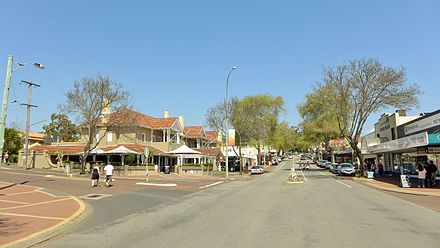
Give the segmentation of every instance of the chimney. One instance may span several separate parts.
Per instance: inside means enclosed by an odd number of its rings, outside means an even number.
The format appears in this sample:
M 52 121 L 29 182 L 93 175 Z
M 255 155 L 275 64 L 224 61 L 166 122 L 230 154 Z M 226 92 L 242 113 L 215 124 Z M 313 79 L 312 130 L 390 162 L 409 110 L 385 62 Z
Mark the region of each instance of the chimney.
M 104 123 L 104 124 L 109 122 L 110 114 L 110 104 L 108 103 L 108 99 L 104 98 L 106 99 L 103 99 L 102 108 L 102 123 Z
M 396 111 L 399 115 L 400 116 L 406 116 L 406 110 L 396 110 Z
M 168 118 L 169 116 L 168 110 L 165 110 L 164 113 L 164 118 Z
M 184 127 L 184 117 L 182 116 L 177 117 L 179 118 L 179 122 L 181 123 L 182 127 Z

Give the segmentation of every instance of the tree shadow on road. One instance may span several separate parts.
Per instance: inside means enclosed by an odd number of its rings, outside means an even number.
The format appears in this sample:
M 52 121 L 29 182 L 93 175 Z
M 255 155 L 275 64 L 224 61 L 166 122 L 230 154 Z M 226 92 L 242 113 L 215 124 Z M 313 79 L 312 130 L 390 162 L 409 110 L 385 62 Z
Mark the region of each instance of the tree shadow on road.
M 7 217 L 0 217 L 0 237 L 6 237 L 20 233 L 22 229 L 21 227 L 25 226 L 26 225 L 30 223 L 23 222 L 19 222 L 15 221 L 11 218 Z M 1 239 L 0 241 L 0 246 L 1 244 Z

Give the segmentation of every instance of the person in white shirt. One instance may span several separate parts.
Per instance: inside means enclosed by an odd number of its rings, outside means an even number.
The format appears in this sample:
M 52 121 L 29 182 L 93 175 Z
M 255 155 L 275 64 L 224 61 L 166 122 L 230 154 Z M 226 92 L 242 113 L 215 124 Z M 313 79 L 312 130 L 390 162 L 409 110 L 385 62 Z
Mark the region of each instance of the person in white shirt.
M 104 168 L 104 169 L 106 176 L 106 186 L 107 188 L 110 187 L 110 183 L 112 179 L 112 175 L 114 168 L 109 162 Z
M 417 187 L 425 188 L 426 172 L 426 171 L 423 165 L 419 163 L 417 166 L 418 177 L 419 181 L 419 186 Z

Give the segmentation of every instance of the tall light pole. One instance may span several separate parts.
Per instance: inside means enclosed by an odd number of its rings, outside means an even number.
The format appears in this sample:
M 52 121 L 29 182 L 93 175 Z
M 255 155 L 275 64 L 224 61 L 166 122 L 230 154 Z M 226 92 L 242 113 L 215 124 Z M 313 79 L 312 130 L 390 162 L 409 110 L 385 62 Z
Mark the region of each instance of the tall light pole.
M 25 143 L 24 152 L 23 169 L 27 169 L 28 159 L 29 137 L 30 127 L 30 111 L 31 107 L 37 107 L 36 105 L 32 105 L 31 103 L 32 91 L 32 87 L 40 87 L 41 85 L 34 83 L 29 81 L 21 80 L 21 82 L 28 84 L 28 100 L 27 104 L 20 104 L 27 106 L 27 115 L 26 124 Z
M 229 129 L 228 114 L 229 110 L 228 103 L 228 89 L 229 79 L 232 72 L 237 68 L 236 66 L 232 66 L 231 70 L 228 75 L 227 77 L 226 84 L 226 88 L 225 107 L 225 133 L 226 137 L 225 141 L 225 162 L 226 178 L 230 177 L 229 176 L 228 157 L 229 135 Z
M 8 56 L 8 61 L 6 75 L 4 91 L 3 97 L 1 114 L 0 121 L 0 165 L 3 161 L 3 156 L 4 140 L 5 142 L 4 137 L 6 122 L 8 100 L 9 96 L 9 92 L 12 74 L 15 71 L 28 64 L 32 63 L 35 67 L 40 69 L 44 69 L 44 66 L 42 64 L 38 63 L 29 62 L 25 63 L 20 63 L 14 62 L 18 66 L 14 69 L 12 68 L 14 63 L 12 54 Z

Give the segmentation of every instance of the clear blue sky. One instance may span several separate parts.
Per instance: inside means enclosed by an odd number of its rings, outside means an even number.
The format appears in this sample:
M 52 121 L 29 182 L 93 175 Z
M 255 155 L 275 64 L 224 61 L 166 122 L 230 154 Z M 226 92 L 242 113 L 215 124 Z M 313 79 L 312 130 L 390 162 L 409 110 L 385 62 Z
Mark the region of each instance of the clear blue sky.
M 266 93 L 285 98 L 287 112 L 280 118 L 293 125 L 301 122 L 295 106 L 304 100 L 304 94 L 311 91 L 314 83 L 320 80 L 323 66 L 337 65 L 354 58 L 377 57 L 386 65 L 407 67 L 408 83 L 418 83 L 424 93 L 420 98 L 420 108 L 409 112 L 416 113 L 433 111 L 439 108 L 440 76 L 440 1 L 434 1 L 299 1 L 102 1 L 28 1 L 9 1 L 0 1 L 0 83 L 4 80 L 8 53 L 12 54 L 17 62 L 38 61 L 46 65 L 47 70 L 39 71 L 32 67 L 22 68 L 14 73 L 10 101 L 26 102 L 26 86 L 19 83 L 21 79 L 31 80 L 42 84 L 41 88 L 34 89 L 32 103 L 40 107 L 32 110 L 32 123 L 47 119 L 65 99 L 64 92 L 71 89 L 74 81 L 98 73 L 107 74 L 131 91 L 135 100 L 134 109 L 149 115 L 160 117 L 165 109 L 169 110 L 171 116 L 185 115 L 185 125 L 201 125 L 207 109 L 224 98 L 226 75 L 232 65 L 238 65 L 230 80 L 230 95 L 241 97 L 258 93 Z M 25 108 L 14 104 L 9 104 L 8 123 L 15 121 L 25 124 Z M 370 130 L 379 113 L 371 118 L 365 129 Z M 42 124 L 32 126 L 32 131 L 40 131 Z

